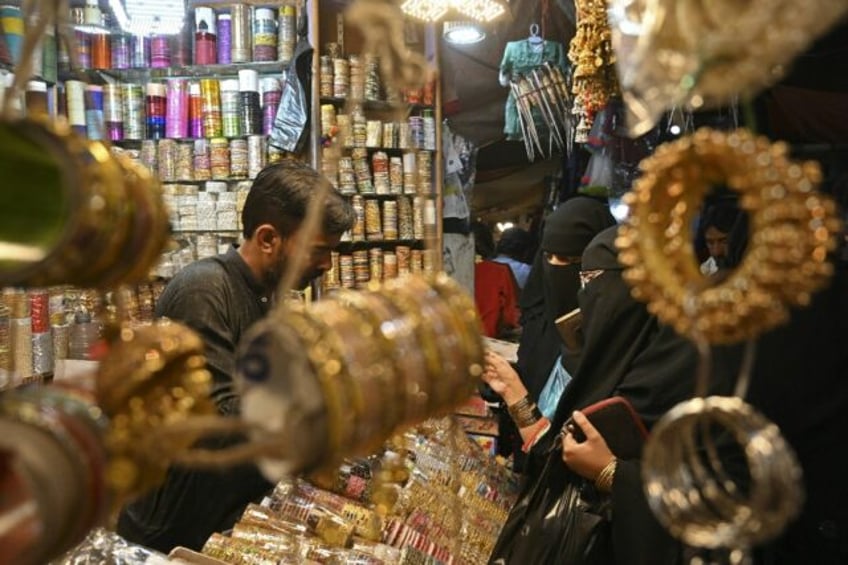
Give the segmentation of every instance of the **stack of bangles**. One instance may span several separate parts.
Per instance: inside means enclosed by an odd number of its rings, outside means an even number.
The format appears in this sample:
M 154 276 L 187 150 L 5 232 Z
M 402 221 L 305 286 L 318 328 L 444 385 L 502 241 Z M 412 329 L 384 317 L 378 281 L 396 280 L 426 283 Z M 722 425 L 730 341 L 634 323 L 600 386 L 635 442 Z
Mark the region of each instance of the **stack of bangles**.
M 522 451 L 527 453 L 536 443 L 550 428 L 550 422 L 547 418 L 543 416 L 535 402 L 532 401 L 528 395 L 517 402 L 507 407 L 510 416 L 518 428 L 524 431 L 525 442 L 522 447 Z
M 617 468 L 617 458 L 613 457 L 609 463 L 600 471 L 594 482 L 595 486 L 598 491 L 607 493 L 611 492 L 615 475 Z
M 242 396 L 242 419 L 256 426 L 256 437 L 275 445 L 264 457 L 263 469 L 269 476 L 296 471 L 331 469 L 345 456 L 372 453 L 400 429 L 436 416 L 446 415 L 471 395 L 482 372 L 483 350 L 476 310 L 472 298 L 445 273 L 429 277 L 409 276 L 368 287 L 367 292 L 344 290 L 305 307 L 286 305 L 255 326 L 243 340 L 237 363 Z
M 539 422 L 543 417 L 536 404 L 531 401 L 529 395 L 508 407 L 508 411 L 515 424 L 520 428 L 527 428 Z
M 0 201 L 0 240 L 9 248 L 0 254 L 0 286 L 44 286 L 68 284 L 89 288 L 108 288 L 145 279 L 168 240 L 169 223 L 159 183 L 149 171 L 122 156 L 112 154 L 107 146 L 98 141 L 85 140 L 74 134 L 67 122 L 61 120 L 50 122 L 30 119 L 13 122 L 0 122 L 0 177 L 6 179 Z

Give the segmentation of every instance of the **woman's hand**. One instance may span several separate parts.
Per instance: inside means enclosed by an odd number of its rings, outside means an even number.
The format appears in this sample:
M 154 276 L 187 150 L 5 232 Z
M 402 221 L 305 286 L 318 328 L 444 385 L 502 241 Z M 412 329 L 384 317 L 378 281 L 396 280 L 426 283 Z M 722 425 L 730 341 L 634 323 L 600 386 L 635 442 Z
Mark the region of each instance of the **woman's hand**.
M 578 443 L 570 432 L 565 433 L 562 441 L 563 455 L 563 460 L 568 467 L 581 476 L 590 480 L 595 481 L 599 474 L 614 458 L 605 440 L 598 431 L 580 411 L 574 411 L 572 417 L 574 421 L 580 428 L 586 437 L 584 442 Z
M 487 350 L 485 355 L 484 370 L 482 378 L 497 394 L 501 396 L 508 406 L 513 405 L 525 397 L 528 393 L 519 376 L 507 360 L 498 354 Z

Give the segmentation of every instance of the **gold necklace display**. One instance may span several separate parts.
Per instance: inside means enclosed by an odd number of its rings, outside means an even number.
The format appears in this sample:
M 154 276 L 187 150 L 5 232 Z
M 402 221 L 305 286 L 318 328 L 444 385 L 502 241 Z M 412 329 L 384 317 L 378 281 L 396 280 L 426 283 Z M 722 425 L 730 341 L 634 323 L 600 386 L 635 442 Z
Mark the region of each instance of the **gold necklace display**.
M 616 243 L 620 251 L 619 260 L 626 268 L 623 275 L 636 299 L 647 303 L 649 311 L 684 335 L 705 340 L 716 345 L 749 340 L 787 320 L 790 307 L 808 305 L 812 293 L 826 285 L 833 270 L 827 257 L 835 248 L 840 225 L 833 200 L 815 191 L 822 177 L 817 162 L 795 162 L 788 157 L 788 146 L 740 129 L 730 133 L 702 128 L 691 136 L 663 145 L 641 164 L 643 175 L 624 199 L 631 208 L 631 216 L 621 228 Z M 722 182 L 740 194 L 740 206 L 750 217 L 750 239 L 743 261 L 722 283 L 714 284 L 700 273 L 691 237 L 691 226 L 710 187 Z

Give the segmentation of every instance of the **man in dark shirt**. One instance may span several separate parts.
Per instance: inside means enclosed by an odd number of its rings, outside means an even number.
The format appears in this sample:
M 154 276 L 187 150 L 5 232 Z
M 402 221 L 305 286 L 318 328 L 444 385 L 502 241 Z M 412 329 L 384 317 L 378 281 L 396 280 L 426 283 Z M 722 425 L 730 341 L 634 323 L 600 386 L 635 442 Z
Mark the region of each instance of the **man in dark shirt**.
M 275 290 L 296 248 L 308 205 L 320 183 L 328 182 L 312 169 L 301 164 L 276 164 L 263 169 L 254 181 L 242 213 L 244 242 L 220 256 L 195 262 L 178 273 L 166 288 L 157 304 L 156 315 L 180 321 L 198 332 L 204 340 L 207 366 L 213 378 L 212 397 L 220 414 L 229 416 L 239 414 L 239 399 L 231 380 L 235 370 L 235 349 L 244 331 L 269 312 Z M 230 528 L 248 503 L 257 501 L 272 488 L 254 465 L 243 465 L 218 471 L 205 471 L 170 468 L 164 485 L 123 508 L 118 519 L 118 533 L 130 541 L 167 553 L 177 545 L 199 550 L 212 533 Z M 300 276 L 300 289 L 329 268 L 331 251 L 337 246 L 343 233 L 352 227 L 355 217 L 351 206 L 343 196 L 329 187 L 324 209 L 322 227 L 309 244 L 308 258 Z M 223 448 L 239 441 L 232 438 L 217 438 L 204 441 L 204 448 Z

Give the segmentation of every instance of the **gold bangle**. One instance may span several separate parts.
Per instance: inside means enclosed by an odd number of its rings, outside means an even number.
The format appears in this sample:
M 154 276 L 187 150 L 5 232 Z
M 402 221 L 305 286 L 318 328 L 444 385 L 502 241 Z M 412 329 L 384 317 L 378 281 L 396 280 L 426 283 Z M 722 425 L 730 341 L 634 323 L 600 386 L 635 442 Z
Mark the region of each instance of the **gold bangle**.
M 528 395 L 512 405 L 509 405 L 507 408 L 510 415 L 518 428 L 526 428 L 531 426 L 541 420 L 542 416 L 536 404 L 531 401 Z
M 811 294 L 825 285 L 833 271 L 827 256 L 836 246 L 840 224 L 832 199 L 814 191 L 822 176 L 815 162 L 796 163 L 787 158 L 788 148 L 784 143 L 772 143 L 743 129 L 728 133 L 703 128 L 691 136 L 664 145 L 641 163 L 642 175 L 624 201 L 631 206 L 631 217 L 620 229 L 616 243 L 621 264 L 625 266 L 624 279 L 631 285 L 633 297 L 647 303 L 649 311 L 684 335 L 702 338 L 712 343 L 725 344 L 753 338 L 787 320 L 789 307 L 808 304 Z M 741 194 L 740 205 L 750 216 L 751 234 L 744 259 L 723 283 L 713 285 L 699 272 L 689 229 L 710 186 L 723 182 Z
M 599 491 L 607 493 L 611 492 L 617 467 L 617 458 L 613 457 L 609 463 L 600 471 L 594 482 L 595 486 Z
M 525 412 L 518 414 L 511 414 L 514 422 L 518 428 L 522 429 L 531 427 L 536 424 L 542 419 L 542 415 L 536 406 L 534 404 L 531 409 Z

